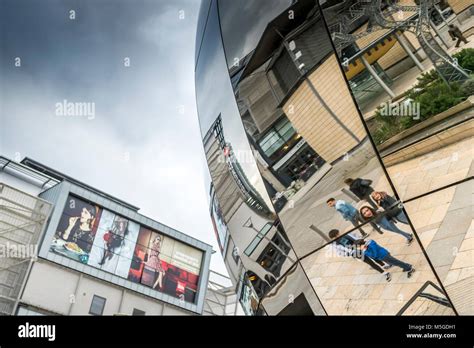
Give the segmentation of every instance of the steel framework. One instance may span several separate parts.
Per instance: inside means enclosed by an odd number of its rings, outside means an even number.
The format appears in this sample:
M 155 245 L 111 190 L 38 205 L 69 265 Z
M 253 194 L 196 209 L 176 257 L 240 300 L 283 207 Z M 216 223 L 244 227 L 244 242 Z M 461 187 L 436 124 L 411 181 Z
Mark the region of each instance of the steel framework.
M 430 18 L 431 11 L 434 10 L 434 6 L 440 0 L 419 0 L 417 5 L 407 6 L 399 5 L 394 1 L 383 2 L 383 0 L 357 0 L 354 4 L 350 6 L 345 16 L 337 23 L 330 26 L 329 30 L 339 56 L 343 48 L 353 43 L 357 40 L 375 31 L 385 29 L 390 29 L 396 31 L 409 31 L 415 34 L 422 48 L 443 80 L 448 84 L 455 82 L 461 82 L 470 78 L 467 71 L 460 67 L 457 63 L 443 48 L 438 42 L 431 31 Z M 365 16 L 368 17 L 368 25 L 365 31 L 355 34 L 348 33 L 352 23 Z M 393 19 L 395 13 L 411 12 L 415 13 L 407 19 L 397 20 Z M 384 10 L 382 5 L 387 5 Z
M 50 213 L 51 205 L 47 202 L 36 197 L 27 194 L 4 184 L 0 182 L 0 315 L 11 315 L 15 314 L 25 282 L 33 261 L 36 259 L 38 247 L 39 239 Z

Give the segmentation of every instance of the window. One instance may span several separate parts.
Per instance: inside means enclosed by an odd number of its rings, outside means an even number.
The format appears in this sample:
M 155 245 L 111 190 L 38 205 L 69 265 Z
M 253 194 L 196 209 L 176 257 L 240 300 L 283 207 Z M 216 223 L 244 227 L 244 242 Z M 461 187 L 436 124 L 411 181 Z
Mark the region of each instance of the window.
M 273 73 L 284 95 L 286 95 L 290 90 L 298 81 L 301 75 L 289 53 L 284 49 L 276 60 L 271 70 Z
M 272 160 L 277 160 L 293 146 L 300 138 L 300 137 L 296 132 L 289 120 L 285 117 L 277 122 L 263 137 L 259 142 L 260 147 L 268 158 Z
M 273 225 L 272 223 L 267 223 L 260 231 L 252 241 L 247 247 L 244 252 L 247 256 L 251 256 L 251 255 L 258 246 L 264 237 L 271 229 Z
M 106 299 L 102 297 L 95 295 L 94 295 L 92 300 L 91 305 L 89 312 L 89 314 L 96 315 L 102 315 L 105 307 Z
M 132 314 L 134 316 L 143 316 L 147 313 L 146 312 L 136 308 L 134 308 Z

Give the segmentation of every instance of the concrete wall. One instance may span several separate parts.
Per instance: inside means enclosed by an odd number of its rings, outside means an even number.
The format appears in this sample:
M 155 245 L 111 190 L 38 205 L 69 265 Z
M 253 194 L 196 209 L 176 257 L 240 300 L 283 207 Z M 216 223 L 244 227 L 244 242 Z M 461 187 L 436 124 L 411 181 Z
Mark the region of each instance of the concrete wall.
M 68 314 L 70 303 L 70 296 L 74 294 L 79 275 L 78 273 L 68 271 L 60 267 L 48 263 L 40 262 L 36 262 L 33 266 L 26 286 L 22 297 L 22 301 L 36 306 L 45 310 L 64 315 Z
M 167 305 L 160 301 L 124 289 L 85 275 L 80 276 L 80 273 L 68 270 L 58 265 L 44 260 L 40 260 L 33 265 L 21 302 L 34 307 L 40 308 L 46 311 L 64 315 L 88 315 L 94 295 L 100 296 L 106 299 L 103 315 L 114 315 L 119 314 L 132 315 L 134 308 L 145 311 L 147 315 L 192 315 L 192 313 L 173 306 Z M 71 299 L 75 300 L 71 305 Z

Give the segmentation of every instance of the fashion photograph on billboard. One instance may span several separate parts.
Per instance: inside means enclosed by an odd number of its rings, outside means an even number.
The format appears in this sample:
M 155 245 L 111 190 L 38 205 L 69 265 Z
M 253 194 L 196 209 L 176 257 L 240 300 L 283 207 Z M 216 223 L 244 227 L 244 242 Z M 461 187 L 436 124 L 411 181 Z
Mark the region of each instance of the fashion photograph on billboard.
M 70 195 L 59 223 L 57 232 L 51 243 L 50 251 L 74 260 L 144 285 L 155 290 L 188 302 L 194 303 L 197 295 L 202 259 L 202 252 L 155 231 L 142 226 L 108 210 Z
M 56 235 L 51 244 L 51 250 L 83 263 L 88 264 L 90 255 L 97 232 L 102 210 L 97 206 L 71 196 L 64 209 L 60 222 L 58 226 Z

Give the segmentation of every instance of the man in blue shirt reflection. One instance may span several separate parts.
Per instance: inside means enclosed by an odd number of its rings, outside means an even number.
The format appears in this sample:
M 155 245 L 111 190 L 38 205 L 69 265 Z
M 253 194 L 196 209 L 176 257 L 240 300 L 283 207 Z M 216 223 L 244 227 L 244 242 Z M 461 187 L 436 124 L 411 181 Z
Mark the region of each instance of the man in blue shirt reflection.
M 360 215 L 357 209 L 349 203 L 342 200 L 336 200 L 333 198 L 327 199 L 327 205 L 330 207 L 334 207 L 341 215 L 346 221 L 350 221 L 354 227 L 356 227 L 365 222 Z M 371 225 L 377 232 L 382 233 L 380 229 L 375 224 L 371 223 Z M 368 235 L 362 228 L 359 228 L 360 234 L 364 237 Z

